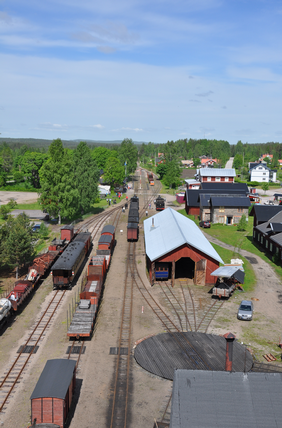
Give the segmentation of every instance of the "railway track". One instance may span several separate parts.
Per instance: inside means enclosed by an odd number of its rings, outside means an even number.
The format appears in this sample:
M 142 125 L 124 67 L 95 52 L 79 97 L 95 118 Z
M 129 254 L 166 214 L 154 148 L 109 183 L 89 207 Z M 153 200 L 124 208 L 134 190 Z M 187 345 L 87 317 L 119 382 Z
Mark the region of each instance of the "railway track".
M 53 296 L 49 304 L 36 323 L 27 339 L 20 349 L 20 351 L 10 367 L 1 379 L 0 386 L 0 413 L 5 411 L 8 400 L 17 385 L 20 381 L 32 357 L 37 350 L 37 348 L 42 342 L 47 330 L 59 307 L 66 292 L 66 290 L 62 291 L 55 291 Z
M 129 243 L 128 247 L 126 277 L 125 275 L 124 289 L 120 327 L 120 332 L 118 340 L 117 354 L 115 368 L 115 375 L 112 393 L 111 413 L 109 426 L 112 428 L 124 428 L 127 426 L 129 405 L 128 407 L 130 380 L 130 371 L 131 349 L 132 319 L 133 293 L 133 286 L 132 267 L 134 263 L 135 253 L 135 243 Z
M 174 317 L 175 323 L 177 324 L 180 331 L 193 331 L 207 333 L 209 327 L 216 314 L 222 307 L 224 302 L 217 300 L 209 300 L 208 303 L 196 302 L 190 285 L 186 282 L 179 281 L 180 285 L 179 288 L 176 286 L 172 288 L 170 283 L 166 281 L 164 282 L 158 281 L 157 283 L 162 293 L 166 303 L 169 306 Z

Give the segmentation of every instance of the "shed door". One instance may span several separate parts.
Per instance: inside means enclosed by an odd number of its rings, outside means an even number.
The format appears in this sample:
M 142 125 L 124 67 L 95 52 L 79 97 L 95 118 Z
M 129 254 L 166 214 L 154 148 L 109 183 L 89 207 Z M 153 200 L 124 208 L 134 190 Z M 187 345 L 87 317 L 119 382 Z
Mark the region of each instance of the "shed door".
M 206 269 L 206 259 L 203 259 L 195 263 L 195 268 L 194 283 L 197 285 L 205 285 Z

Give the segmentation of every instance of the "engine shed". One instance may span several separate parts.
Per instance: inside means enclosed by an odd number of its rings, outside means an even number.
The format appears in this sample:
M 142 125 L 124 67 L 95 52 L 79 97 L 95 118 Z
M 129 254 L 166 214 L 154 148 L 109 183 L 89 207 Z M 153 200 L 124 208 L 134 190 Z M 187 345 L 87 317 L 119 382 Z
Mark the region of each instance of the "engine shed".
M 220 263 L 224 263 L 221 258 L 194 222 L 171 208 L 166 209 L 144 221 L 144 231 L 146 252 L 147 266 L 149 272 L 151 285 L 153 285 L 156 279 L 170 279 L 173 287 L 176 278 L 190 278 L 194 284 L 201 285 L 214 285 L 217 278 L 211 275 L 214 270 L 218 268 Z

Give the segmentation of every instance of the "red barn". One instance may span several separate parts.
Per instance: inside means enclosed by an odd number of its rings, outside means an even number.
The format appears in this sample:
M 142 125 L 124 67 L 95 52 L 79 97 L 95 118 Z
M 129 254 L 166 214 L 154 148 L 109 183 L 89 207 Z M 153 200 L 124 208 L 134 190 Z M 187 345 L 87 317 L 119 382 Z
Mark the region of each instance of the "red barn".
M 67 416 L 70 408 L 75 386 L 76 378 L 76 362 L 72 360 L 62 359 L 55 359 L 53 360 L 48 360 L 31 396 L 31 421 L 33 425 L 35 418 L 36 420 L 36 424 L 53 424 L 57 425 L 61 428 L 64 428 Z
M 211 285 L 215 284 L 216 278 L 210 274 L 219 267 L 219 264 L 224 262 L 194 222 L 171 208 L 168 208 L 163 211 L 155 215 L 144 221 L 144 228 L 147 263 L 151 284 L 155 282 L 156 272 L 162 271 L 162 266 L 169 267 L 169 275 L 173 286 L 175 278 L 188 278 L 193 279 L 194 284 L 203 285 Z

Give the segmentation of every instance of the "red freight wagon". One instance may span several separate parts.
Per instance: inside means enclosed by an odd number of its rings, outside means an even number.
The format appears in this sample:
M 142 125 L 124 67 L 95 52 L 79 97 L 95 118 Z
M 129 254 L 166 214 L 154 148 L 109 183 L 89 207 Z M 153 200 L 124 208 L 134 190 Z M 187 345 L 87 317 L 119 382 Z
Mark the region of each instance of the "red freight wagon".
M 89 300 L 90 300 L 91 297 L 95 297 L 94 303 L 97 305 L 98 305 L 99 299 L 101 292 L 101 287 L 102 285 L 100 280 L 96 280 L 92 281 L 88 281 L 85 286 L 83 291 L 80 294 L 80 299 Z
M 105 227 L 104 225 L 103 231 L 102 229 L 101 235 L 112 235 L 113 237 L 113 241 L 115 241 L 115 227 L 111 225 L 106 225 Z
M 76 374 L 75 370 L 76 362 L 72 360 L 62 359 L 56 359 L 52 360 L 48 360 L 31 396 L 31 420 L 32 424 L 36 420 L 36 424 L 55 424 L 62 428 L 64 427 L 68 413 L 70 408 L 76 381 Z
M 139 229 L 138 223 L 128 223 L 127 228 L 127 240 L 130 241 L 138 241 Z
M 72 240 L 72 239 L 74 235 L 74 227 L 71 225 L 67 225 L 61 228 L 61 240 L 67 239 L 65 240 L 69 242 Z
M 112 235 L 102 235 L 99 240 L 98 243 L 98 250 L 111 250 L 112 252 L 113 244 L 114 240 Z
M 13 290 L 8 296 L 8 298 L 11 302 L 13 309 L 16 311 L 28 295 L 29 295 L 33 288 L 33 283 L 30 281 L 24 280 L 20 280 L 15 283 L 15 286 Z
M 104 256 L 102 255 L 98 255 L 100 256 L 94 256 L 92 257 L 88 266 L 88 274 L 87 276 L 88 280 L 95 280 L 97 279 L 93 277 L 96 275 L 100 275 L 104 280 L 105 276 L 107 267 L 106 266 L 106 260 Z

